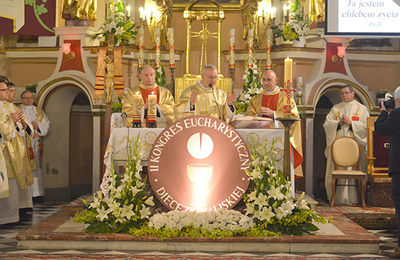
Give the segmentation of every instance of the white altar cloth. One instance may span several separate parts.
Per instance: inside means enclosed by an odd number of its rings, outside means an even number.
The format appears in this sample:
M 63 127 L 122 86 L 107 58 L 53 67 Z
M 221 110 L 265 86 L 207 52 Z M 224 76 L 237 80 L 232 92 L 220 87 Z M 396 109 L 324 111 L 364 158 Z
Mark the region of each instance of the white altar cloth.
M 159 134 L 163 131 L 163 128 L 129 128 L 124 126 L 120 113 L 113 113 L 111 120 L 111 131 L 104 159 L 104 163 L 106 166 L 106 170 L 103 179 L 103 183 L 105 178 L 111 171 L 112 161 L 114 162 L 113 168 L 117 169 L 117 166 L 126 165 L 123 163 L 127 160 L 128 154 L 128 150 L 129 140 L 131 140 L 139 135 L 140 143 L 142 143 L 142 165 L 147 165 L 147 160 L 151 147 Z M 249 146 L 249 150 L 252 143 L 256 147 L 262 147 L 266 141 L 269 148 L 274 141 L 274 154 L 278 169 L 283 170 L 284 146 L 284 130 L 281 128 L 276 128 L 274 129 L 236 129 Z

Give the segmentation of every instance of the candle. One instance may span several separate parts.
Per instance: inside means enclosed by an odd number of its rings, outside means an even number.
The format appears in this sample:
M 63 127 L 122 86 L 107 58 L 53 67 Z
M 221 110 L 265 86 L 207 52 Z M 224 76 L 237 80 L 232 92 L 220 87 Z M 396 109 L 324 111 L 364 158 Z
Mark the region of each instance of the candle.
M 271 28 L 268 28 L 267 31 L 267 54 L 266 65 L 266 69 L 268 70 L 272 69 L 271 53 L 271 49 L 273 37 L 273 32 Z
M 291 88 L 292 78 L 292 74 L 293 60 L 288 57 L 284 60 L 284 84 L 285 88 Z
M 128 18 L 131 16 L 131 6 L 129 5 L 127 5 L 126 10 L 126 14 Z
M 230 49 L 229 66 L 230 68 L 234 68 L 235 64 L 235 30 L 233 27 L 230 31 Z
M 142 99 L 141 93 L 137 92 L 133 95 L 133 125 L 140 126 L 141 118 Z
M 253 43 L 253 33 L 254 33 L 253 29 L 249 29 L 248 32 L 248 67 L 251 68 L 253 67 L 253 59 L 252 55 Z
M 144 30 L 143 26 L 140 26 L 139 28 L 138 39 L 139 47 L 138 45 L 139 50 L 138 59 L 138 67 L 140 67 L 140 68 L 144 66 L 144 55 L 143 51 L 144 35 Z
M 156 116 L 157 94 L 156 96 L 153 92 L 152 94 L 148 95 L 147 102 L 148 106 L 147 113 L 147 126 L 150 127 L 155 127 L 156 123 Z
M 175 60 L 174 43 L 174 29 L 172 28 L 168 28 L 168 33 L 169 51 L 169 55 L 170 67 L 173 68 L 175 67 Z
M 156 68 L 159 67 L 160 63 L 160 28 L 158 27 L 156 28 L 155 29 L 155 45 L 156 43 L 155 49 L 156 53 L 155 54 L 155 66 Z

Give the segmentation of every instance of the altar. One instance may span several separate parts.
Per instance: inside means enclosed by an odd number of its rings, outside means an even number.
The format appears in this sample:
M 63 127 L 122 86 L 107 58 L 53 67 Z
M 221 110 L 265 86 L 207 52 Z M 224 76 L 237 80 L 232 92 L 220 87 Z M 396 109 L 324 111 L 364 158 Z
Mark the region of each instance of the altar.
M 164 128 L 127 128 L 124 124 L 120 113 L 113 113 L 111 119 L 111 131 L 104 158 L 104 163 L 106 166 L 106 170 L 105 175 L 109 174 L 113 166 L 113 168 L 118 172 L 124 166 L 128 156 L 129 141 L 138 136 L 141 144 L 142 144 L 141 155 L 142 165 L 147 166 L 147 160 L 152 146 L 158 135 L 162 132 Z M 265 145 L 269 146 L 274 145 L 274 155 L 278 169 L 283 170 L 284 146 L 284 130 L 281 128 L 272 128 L 268 129 L 236 129 L 240 135 L 251 149 L 251 146 L 258 147 Z

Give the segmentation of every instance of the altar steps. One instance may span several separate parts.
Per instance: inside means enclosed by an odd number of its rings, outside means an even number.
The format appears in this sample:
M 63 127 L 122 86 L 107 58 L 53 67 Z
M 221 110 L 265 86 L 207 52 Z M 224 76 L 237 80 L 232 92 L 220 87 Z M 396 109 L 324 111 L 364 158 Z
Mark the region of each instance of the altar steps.
M 128 234 L 97 234 L 84 232 L 85 225 L 75 223 L 71 218 L 80 207 L 72 204 L 60 208 L 61 210 L 17 236 L 18 246 L 21 249 L 89 250 L 121 250 L 170 252 L 210 252 L 233 253 L 237 252 L 246 253 L 285 253 L 292 254 L 296 253 L 353 254 L 378 254 L 380 240 L 359 225 L 355 223 L 342 212 L 340 207 L 325 207 L 317 206 L 316 210 L 323 215 L 332 217 L 332 223 L 320 225 L 320 229 L 315 235 L 268 237 L 261 238 L 237 237 L 214 240 L 206 238 L 197 239 L 183 238 L 168 239 L 164 241 L 157 238 L 143 237 L 135 237 Z

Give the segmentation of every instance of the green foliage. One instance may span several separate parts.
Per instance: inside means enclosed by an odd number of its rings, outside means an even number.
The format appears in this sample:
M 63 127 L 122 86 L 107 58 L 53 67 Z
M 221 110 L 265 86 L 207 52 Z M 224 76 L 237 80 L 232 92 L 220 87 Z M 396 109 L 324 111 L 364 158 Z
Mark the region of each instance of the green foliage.
M 145 236 L 158 237 L 164 240 L 168 238 L 182 237 L 191 238 L 200 238 L 205 237 L 213 239 L 220 239 L 230 237 L 246 236 L 257 237 L 275 236 L 279 236 L 281 234 L 260 228 L 253 228 L 246 230 L 225 230 L 215 229 L 209 230 L 203 227 L 197 228 L 193 227 L 193 225 L 189 225 L 191 226 L 186 227 L 181 230 L 175 229 L 169 229 L 164 227 L 160 229 L 156 229 L 148 226 L 143 226 L 137 229 L 131 229 L 130 232 L 132 235 L 140 237 L 141 236 Z
M 25 84 L 25 89 L 31 91 L 32 93 L 36 93 L 37 85 L 36 83 L 28 83 L 30 84 Z
M 139 145 L 139 137 L 130 141 L 128 159 L 126 165 L 126 169 L 123 175 L 118 174 L 112 169 L 105 182 L 109 186 L 103 191 L 98 191 L 91 203 L 83 202 L 86 206 L 84 210 L 76 213 L 73 219 L 77 222 L 89 224 L 86 231 L 100 233 L 127 233 L 130 229 L 139 227 L 146 224 L 150 213 L 147 205 L 154 206 L 153 199 L 150 194 L 146 189 L 146 180 L 141 178 L 140 173 L 142 167 L 140 163 L 140 157 L 141 145 Z
M 122 102 L 120 98 L 121 97 L 118 97 L 118 101 L 113 103 L 112 102 L 111 109 L 112 113 L 118 113 L 122 112 Z
M 156 68 L 156 81 L 157 85 L 164 87 L 166 86 L 166 75 L 164 69 L 164 68 L 162 65 Z
M 105 21 L 100 28 L 100 32 L 92 36 L 95 38 L 104 38 L 107 43 L 112 34 L 114 37 L 114 46 L 117 46 L 121 44 L 125 45 L 129 45 L 134 44 L 138 32 L 134 23 L 126 18 L 124 13 L 122 1 L 119 1 L 116 3 L 112 0 L 112 5 L 110 13 L 108 17 L 106 17 Z
M 236 109 L 236 113 L 239 114 L 244 113 L 247 109 L 250 103 L 250 99 L 254 96 L 262 92 L 263 90 L 263 86 L 262 86 L 260 78 L 262 73 L 260 73 L 258 68 L 261 68 L 261 64 L 260 63 L 258 67 L 255 63 L 253 68 L 248 68 L 243 76 L 244 83 L 242 92 L 240 94 L 237 98 L 234 104 Z

